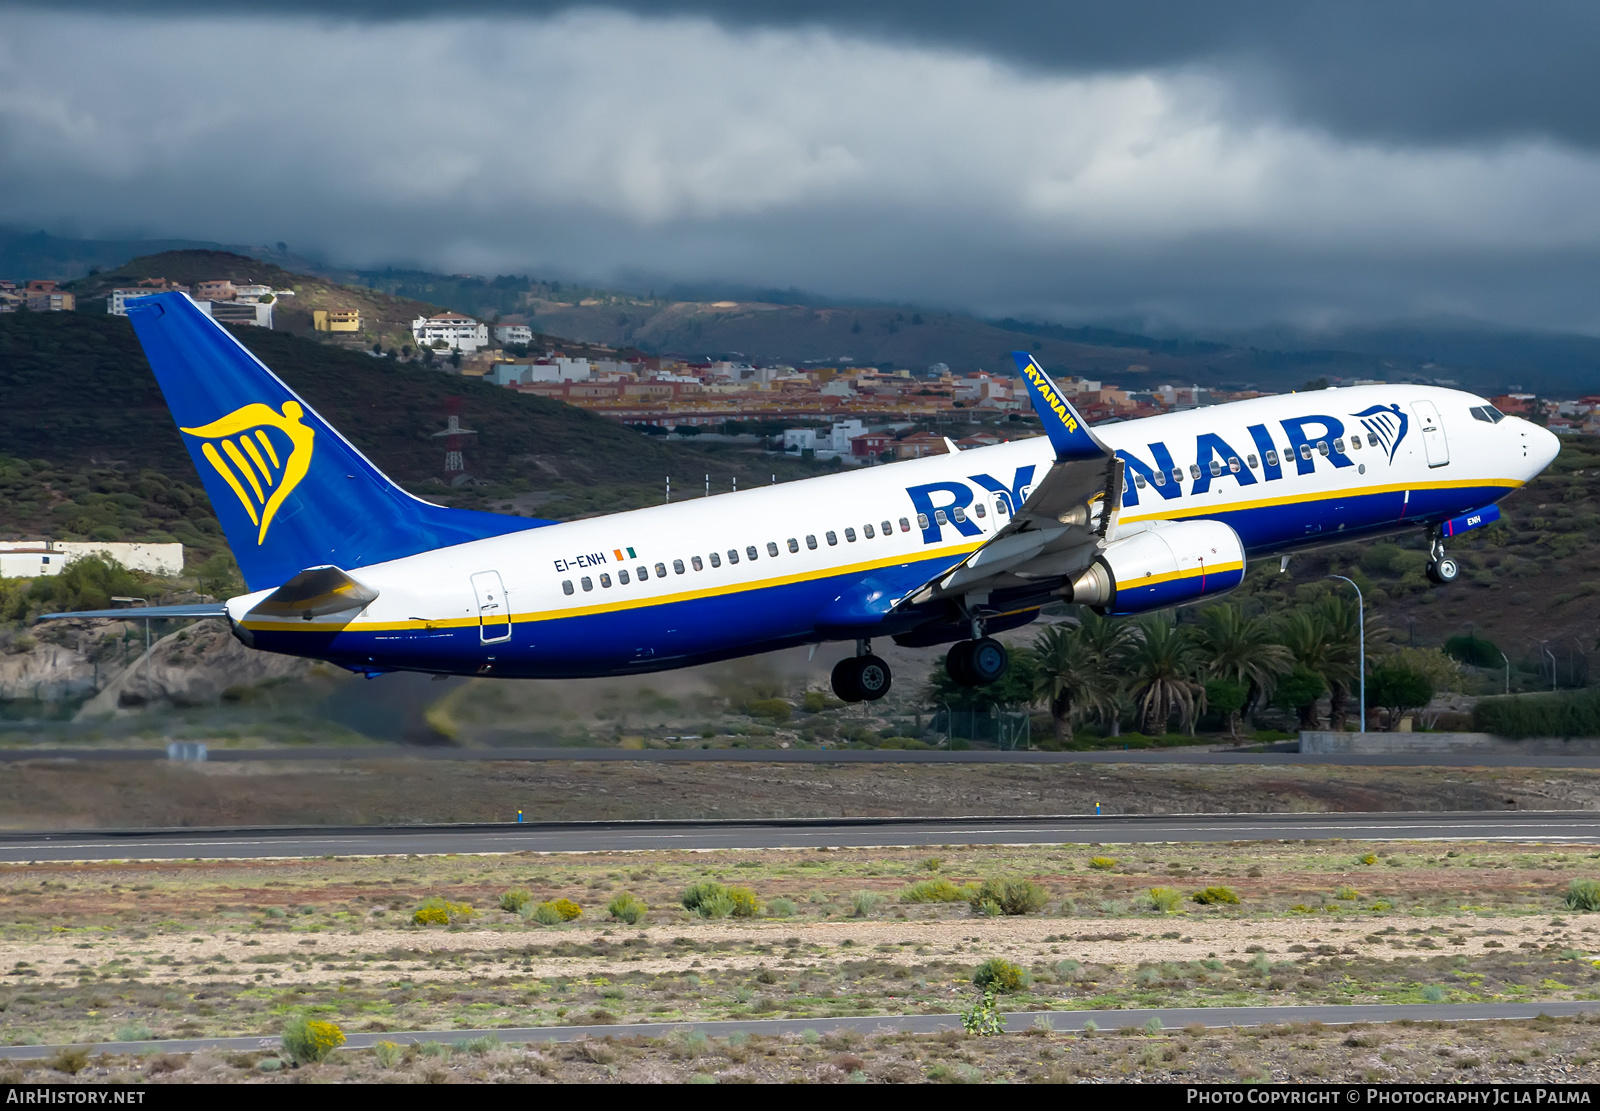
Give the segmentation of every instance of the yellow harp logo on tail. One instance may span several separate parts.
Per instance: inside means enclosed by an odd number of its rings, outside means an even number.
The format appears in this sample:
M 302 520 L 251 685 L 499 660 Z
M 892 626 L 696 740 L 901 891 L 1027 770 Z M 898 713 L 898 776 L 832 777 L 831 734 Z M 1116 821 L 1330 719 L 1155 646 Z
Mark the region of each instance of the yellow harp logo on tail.
M 304 411 L 298 401 L 285 401 L 281 413 L 262 403 L 249 404 L 209 424 L 180 430 L 204 441 L 200 451 L 235 494 L 258 531 L 258 545 L 264 541 L 275 514 L 308 471 L 313 453 L 314 430 L 300 422 Z

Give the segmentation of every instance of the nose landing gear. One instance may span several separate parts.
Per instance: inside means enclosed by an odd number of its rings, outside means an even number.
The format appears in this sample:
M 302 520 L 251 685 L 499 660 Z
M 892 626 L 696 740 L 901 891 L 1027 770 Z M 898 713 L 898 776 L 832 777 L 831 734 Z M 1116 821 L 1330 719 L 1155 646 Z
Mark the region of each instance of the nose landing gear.
M 861 640 L 857 642 L 857 655 L 841 659 L 832 670 L 831 684 L 837 697 L 846 702 L 877 701 L 888 693 L 892 684 L 892 674 L 887 662 L 870 653 L 870 641 Z
M 1436 534 L 1430 539 L 1429 561 L 1426 566 L 1425 573 L 1428 579 L 1435 584 L 1446 585 L 1455 582 L 1459 575 L 1459 563 L 1445 553 L 1442 538 Z

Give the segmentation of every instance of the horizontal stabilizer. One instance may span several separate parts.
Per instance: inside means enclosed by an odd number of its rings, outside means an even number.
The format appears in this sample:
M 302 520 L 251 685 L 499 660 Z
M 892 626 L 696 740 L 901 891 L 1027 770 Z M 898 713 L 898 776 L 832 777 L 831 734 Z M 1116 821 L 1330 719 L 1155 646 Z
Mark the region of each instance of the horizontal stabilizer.
M 101 619 L 124 620 L 159 619 L 196 619 L 228 616 L 224 602 L 193 604 L 143 607 L 126 607 L 114 609 L 43 614 L 36 617 L 36 621 L 63 619 Z
M 319 566 L 299 572 L 257 604 L 245 615 L 245 619 L 255 618 L 282 619 L 294 618 L 309 620 L 315 617 L 360 610 L 378 598 L 377 591 L 353 578 L 341 569 L 333 566 Z
M 1060 460 L 1103 458 L 1111 453 L 1097 438 L 1063 392 L 1044 371 L 1033 357 L 1026 352 L 1017 351 L 1012 353 L 1020 375 L 1027 384 L 1032 403 Z

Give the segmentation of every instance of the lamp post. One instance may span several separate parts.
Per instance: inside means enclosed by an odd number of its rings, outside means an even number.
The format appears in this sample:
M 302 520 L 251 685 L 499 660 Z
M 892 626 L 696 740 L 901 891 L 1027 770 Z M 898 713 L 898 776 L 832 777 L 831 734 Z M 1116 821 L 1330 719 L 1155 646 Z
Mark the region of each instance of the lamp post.
M 1359 718 L 1360 722 L 1359 733 L 1366 733 L 1365 695 L 1364 609 L 1364 598 L 1358 585 L 1350 578 L 1340 575 L 1327 575 L 1332 579 L 1339 579 L 1348 583 L 1355 589 L 1358 599 L 1358 647 L 1359 697 Z

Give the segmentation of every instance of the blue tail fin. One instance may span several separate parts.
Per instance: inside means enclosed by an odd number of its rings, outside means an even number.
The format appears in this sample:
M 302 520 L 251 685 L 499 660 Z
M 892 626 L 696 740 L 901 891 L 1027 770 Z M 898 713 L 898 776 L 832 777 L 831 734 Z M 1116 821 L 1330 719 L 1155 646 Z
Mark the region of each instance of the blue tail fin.
M 181 293 L 165 293 L 130 302 L 127 312 L 207 491 L 249 589 L 275 587 L 305 568 L 328 564 L 351 569 L 456 544 L 540 526 L 550 522 L 435 506 L 412 496 L 392 482 L 234 338 Z

